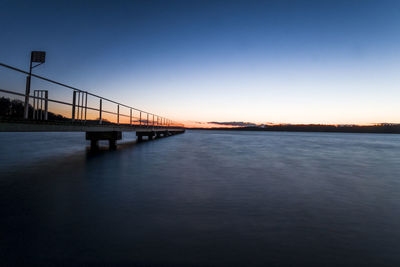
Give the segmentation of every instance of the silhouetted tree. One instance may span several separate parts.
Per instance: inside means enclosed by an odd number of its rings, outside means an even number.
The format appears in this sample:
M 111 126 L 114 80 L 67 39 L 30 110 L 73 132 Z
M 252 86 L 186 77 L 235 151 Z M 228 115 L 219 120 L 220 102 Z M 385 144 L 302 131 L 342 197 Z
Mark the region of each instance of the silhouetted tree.
M 0 116 L 8 116 L 11 109 L 11 103 L 9 99 L 2 97 L 0 99 Z
M 24 110 L 24 103 L 20 100 L 10 100 L 9 98 L 1 97 L 0 100 L 0 116 L 4 117 L 19 118 L 23 118 Z M 33 114 L 33 109 L 31 105 L 29 105 L 29 114 Z
M 1 97 L 0 100 L 0 117 L 5 119 L 9 118 L 18 119 L 22 119 L 24 116 L 24 102 L 20 100 L 10 100 L 9 98 Z M 68 121 L 69 119 L 61 115 L 52 113 L 53 112 L 48 112 L 48 120 L 59 121 Z M 33 118 L 33 108 L 30 104 L 28 110 L 29 114 L 29 118 Z

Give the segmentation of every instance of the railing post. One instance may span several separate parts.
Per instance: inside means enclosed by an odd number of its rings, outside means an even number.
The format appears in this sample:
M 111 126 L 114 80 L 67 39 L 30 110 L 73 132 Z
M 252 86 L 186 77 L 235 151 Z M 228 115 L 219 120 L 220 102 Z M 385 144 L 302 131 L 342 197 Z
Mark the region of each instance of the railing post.
M 153 120 L 152 125 L 154 128 L 154 114 L 152 114 Z
M 40 120 L 40 113 L 41 111 L 40 106 L 41 104 L 40 91 L 37 91 L 38 101 L 37 109 L 38 107 L 37 119 Z
M 86 123 L 87 115 L 87 98 L 88 94 L 86 91 L 85 104 L 85 113 L 84 118 L 85 116 L 85 121 Z
M 40 91 L 37 92 L 38 96 L 38 108 L 37 119 L 40 120 L 40 106 L 41 102 L 40 95 Z
M 149 125 L 149 114 L 147 113 L 146 112 L 147 116 L 147 128 Z
M 142 123 L 142 113 L 140 110 L 139 123 L 140 127 Z
M 43 120 L 43 91 L 39 91 L 40 93 L 40 120 Z
M 117 106 L 117 124 L 119 124 L 119 103 Z
M 132 125 L 132 108 L 130 108 L 130 125 Z
M 29 98 L 31 83 L 31 71 L 27 77 L 26 82 L 26 83 L 25 101 L 24 102 L 24 119 L 28 119 L 29 111 Z M 32 62 L 31 65 L 32 67 Z
M 73 97 L 72 108 L 72 122 L 76 121 L 75 120 L 75 114 L 76 98 L 76 92 L 74 89 L 73 93 Z
M 102 100 L 100 97 L 99 108 L 99 124 L 102 124 Z
M 45 116 L 44 120 L 46 120 L 47 122 L 48 118 L 48 92 L 46 89 L 45 94 Z
M 33 118 L 35 121 L 36 117 L 36 113 L 35 115 L 36 111 L 36 89 L 33 94 Z
M 80 102 L 80 99 L 81 93 L 82 92 L 78 91 L 78 96 L 77 107 L 76 118 L 78 121 L 80 117 L 79 113 L 80 115 L 80 108 L 79 110 L 81 100 Z
M 84 120 L 83 119 L 84 102 L 85 93 L 83 92 L 82 91 L 81 106 L 81 110 L 80 110 L 81 112 L 80 117 L 80 121 Z M 79 117 L 79 114 L 78 115 Z

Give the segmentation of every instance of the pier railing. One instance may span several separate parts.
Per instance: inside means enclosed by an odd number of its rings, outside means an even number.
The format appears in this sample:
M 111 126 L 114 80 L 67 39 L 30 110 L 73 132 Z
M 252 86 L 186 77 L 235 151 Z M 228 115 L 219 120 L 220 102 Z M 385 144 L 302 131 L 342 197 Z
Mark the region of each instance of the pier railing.
M 75 87 L 40 76 L 3 63 L 0 63 L 0 66 L 15 73 L 30 75 L 37 80 L 35 83 L 30 82 L 35 90 L 29 94 L 29 106 L 28 119 L 31 121 L 60 121 L 84 124 L 106 124 L 148 127 L 183 127 L 183 124 L 159 115 L 142 110 L 95 94 Z M 5 107 L 1 107 L 2 112 L 7 114 L 0 114 L 1 117 L 6 118 L 11 117 L 19 119 L 23 119 L 23 112 L 21 112 L 22 99 L 26 97 L 25 92 L 17 89 L 11 90 L 5 89 L 0 83 L 0 91 L 1 95 L 12 95 L 14 101 L 10 101 L 10 106 L 14 105 L 19 106 L 12 111 L 4 111 Z M 63 88 L 60 92 L 59 88 Z

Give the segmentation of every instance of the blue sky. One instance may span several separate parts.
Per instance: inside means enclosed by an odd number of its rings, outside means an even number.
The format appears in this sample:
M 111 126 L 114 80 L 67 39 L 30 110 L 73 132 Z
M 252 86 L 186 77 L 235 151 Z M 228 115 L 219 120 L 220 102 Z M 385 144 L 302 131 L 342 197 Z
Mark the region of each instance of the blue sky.
M 400 75 L 400 1 L 154 1 L 75 1 L 0 1 L 1 44 L 0 62 L 27 69 L 30 50 L 43 50 L 47 52 L 47 62 L 34 71 L 39 74 L 73 85 L 136 107 L 179 120 L 208 121 L 240 121 L 288 123 L 357 123 L 400 122 L 399 93 Z M 12 86 L 3 76 L 0 87 Z

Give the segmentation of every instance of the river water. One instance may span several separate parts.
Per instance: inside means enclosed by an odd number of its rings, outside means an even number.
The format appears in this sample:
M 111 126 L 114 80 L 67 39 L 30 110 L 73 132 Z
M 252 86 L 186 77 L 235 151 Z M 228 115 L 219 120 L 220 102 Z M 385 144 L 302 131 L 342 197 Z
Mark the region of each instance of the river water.
M 188 131 L 181 135 L 135 144 L 133 134 L 125 134 L 125 139 L 116 151 L 101 150 L 97 153 L 90 153 L 83 133 L 0 133 L 0 265 L 88 265 L 191 266 L 340 266 L 400 266 L 400 135 L 323 133 L 247 132 L 212 131 Z

